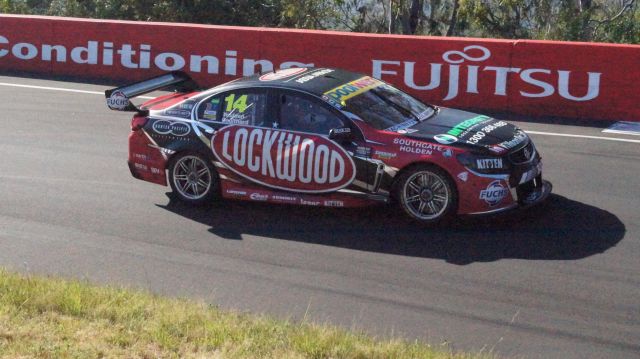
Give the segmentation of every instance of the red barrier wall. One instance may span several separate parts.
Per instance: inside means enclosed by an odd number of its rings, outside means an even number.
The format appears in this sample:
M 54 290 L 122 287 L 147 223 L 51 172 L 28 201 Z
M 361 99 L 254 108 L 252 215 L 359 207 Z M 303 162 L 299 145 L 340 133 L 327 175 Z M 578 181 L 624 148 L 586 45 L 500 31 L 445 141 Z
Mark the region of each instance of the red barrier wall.
M 203 25 L 93 20 L 68 18 L 0 15 L 0 71 L 24 71 L 42 74 L 70 75 L 88 79 L 103 78 L 120 84 L 145 78 L 170 70 L 183 70 L 189 72 L 202 84 L 215 85 L 252 72 L 281 67 L 308 65 L 339 67 L 374 75 L 406 90 L 426 101 L 444 106 L 508 112 L 526 115 L 640 121 L 640 80 L 640 46 L 562 42 L 378 35 L 317 31 L 213 26 Z

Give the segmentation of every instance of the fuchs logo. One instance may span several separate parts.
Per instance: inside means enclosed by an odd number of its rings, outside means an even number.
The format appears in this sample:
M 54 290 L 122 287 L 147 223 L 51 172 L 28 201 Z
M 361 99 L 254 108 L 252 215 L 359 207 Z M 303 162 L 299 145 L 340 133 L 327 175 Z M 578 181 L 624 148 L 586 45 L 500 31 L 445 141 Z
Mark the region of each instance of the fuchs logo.
M 188 124 L 181 122 L 172 122 L 164 120 L 160 120 L 155 122 L 152 127 L 155 132 L 161 135 L 165 135 L 184 136 L 190 133 L 191 129 Z
M 434 139 L 439 143 L 447 145 L 451 144 L 459 140 L 458 139 L 458 138 L 454 136 L 447 134 L 439 134 L 434 136 Z
M 107 104 L 110 109 L 118 110 L 122 110 L 126 108 L 129 104 L 129 99 L 125 96 L 123 92 L 119 91 L 114 91 L 107 100 Z
M 285 69 L 265 74 L 259 77 L 259 81 L 273 81 L 278 80 L 297 75 L 306 71 L 306 68 L 288 68 L 290 69 Z
M 345 187 L 351 183 L 355 176 L 355 164 L 346 151 L 334 142 L 323 137 L 311 134 L 299 134 L 287 131 L 231 125 L 220 129 L 212 139 L 212 149 L 215 156 L 226 166 L 238 174 L 252 181 L 269 187 L 291 191 L 313 193 L 331 192 Z
M 453 50 L 444 52 L 442 58 L 446 64 L 438 63 L 429 63 L 429 71 L 415 69 L 417 63 L 412 61 L 386 60 L 372 60 L 372 76 L 381 80 L 383 75 L 398 75 L 403 76 L 405 85 L 410 88 L 416 90 L 428 91 L 440 88 L 443 68 L 448 65 L 448 91 L 444 101 L 452 100 L 457 97 L 462 90 L 475 94 L 479 93 L 478 83 L 485 81 L 495 81 L 494 96 L 507 96 L 507 80 L 512 81 L 510 74 L 518 74 L 521 85 L 516 87 L 522 97 L 531 98 L 542 98 L 552 96 L 557 92 L 562 98 L 578 102 L 593 100 L 599 96 L 601 72 L 579 73 L 575 71 L 534 68 L 529 69 L 516 67 L 488 66 L 480 66 L 476 64 L 490 59 L 492 53 L 488 48 L 478 45 L 465 46 L 461 51 Z M 586 77 L 589 79 L 585 94 L 570 91 L 570 82 L 580 81 Z M 416 84 L 415 72 L 430 72 L 430 81 L 426 84 Z M 466 75 L 466 88 L 461 90 L 461 76 Z M 466 61 L 473 63 L 465 66 L 462 64 Z
M 500 203 L 509 193 L 509 189 L 503 186 L 500 180 L 497 180 L 490 183 L 486 189 L 480 192 L 480 199 L 482 199 L 486 202 L 492 207 Z

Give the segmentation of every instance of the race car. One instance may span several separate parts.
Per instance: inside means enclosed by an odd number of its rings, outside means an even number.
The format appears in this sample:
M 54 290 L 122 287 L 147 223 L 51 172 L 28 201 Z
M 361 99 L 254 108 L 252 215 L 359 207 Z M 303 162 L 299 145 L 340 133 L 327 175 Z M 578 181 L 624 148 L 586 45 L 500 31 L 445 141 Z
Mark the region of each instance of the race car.
M 398 205 L 410 218 L 423 223 L 433 224 L 458 215 L 494 213 L 541 203 L 551 193 L 551 184 L 542 178 L 542 165 L 540 153 L 526 133 L 510 123 L 483 115 L 426 104 L 385 82 L 370 76 L 333 68 L 290 68 L 238 79 L 203 91 L 186 73 L 174 72 L 106 91 L 107 104 L 112 110 L 134 111 L 129 138 L 129 169 L 135 178 L 165 186 L 169 184 L 178 199 L 197 206 L 224 198 L 241 200 L 328 207 L 357 207 L 385 203 Z M 136 106 L 130 100 L 139 95 L 166 88 L 175 88 L 172 92 Z

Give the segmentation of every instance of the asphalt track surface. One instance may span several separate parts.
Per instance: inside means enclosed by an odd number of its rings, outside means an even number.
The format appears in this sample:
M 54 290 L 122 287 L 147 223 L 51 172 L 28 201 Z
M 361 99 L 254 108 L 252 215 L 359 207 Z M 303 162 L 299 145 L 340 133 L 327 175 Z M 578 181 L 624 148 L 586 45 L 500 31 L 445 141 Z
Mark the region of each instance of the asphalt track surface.
M 640 358 L 640 143 L 535 134 L 531 135 L 544 157 L 544 176 L 554 183 L 554 193 L 544 206 L 506 216 L 461 220 L 447 228 L 425 230 L 409 223 L 391 208 L 325 209 L 228 202 L 208 208 L 190 208 L 170 200 L 167 188 L 132 179 L 126 165 L 130 113 L 109 112 L 101 95 L 0 85 L 0 266 L 27 273 L 52 274 L 98 282 L 145 288 L 158 293 L 203 299 L 231 309 L 341 325 L 380 335 L 423 339 L 434 344 L 448 343 L 454 350 L 492 351 L 505 356 L 555 358 Z M 640 140 L 640 136 L 601 134 L 602 128 L 519 122 L 525 130 Z M 103 92 L 105 86 L 0 76 L 0 82 Z

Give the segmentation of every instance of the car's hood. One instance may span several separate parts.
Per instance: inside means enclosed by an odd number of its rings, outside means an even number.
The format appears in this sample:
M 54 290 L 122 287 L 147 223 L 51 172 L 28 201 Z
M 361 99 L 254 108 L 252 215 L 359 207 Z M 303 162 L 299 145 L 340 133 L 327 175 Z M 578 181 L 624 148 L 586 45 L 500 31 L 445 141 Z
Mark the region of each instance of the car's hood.
M 516 146 L 526 140 L 527 136 L 515 126 L 505 121 L 497 120 L 487 116 L 454 109 L 440 108 L 436 115 L 399 132 L 413 138 L 430 140 L 445 144 L 478 147 L 488 149 L 498 153 L 504 152 L 495 146 L 502 146 L 505 150 Z

